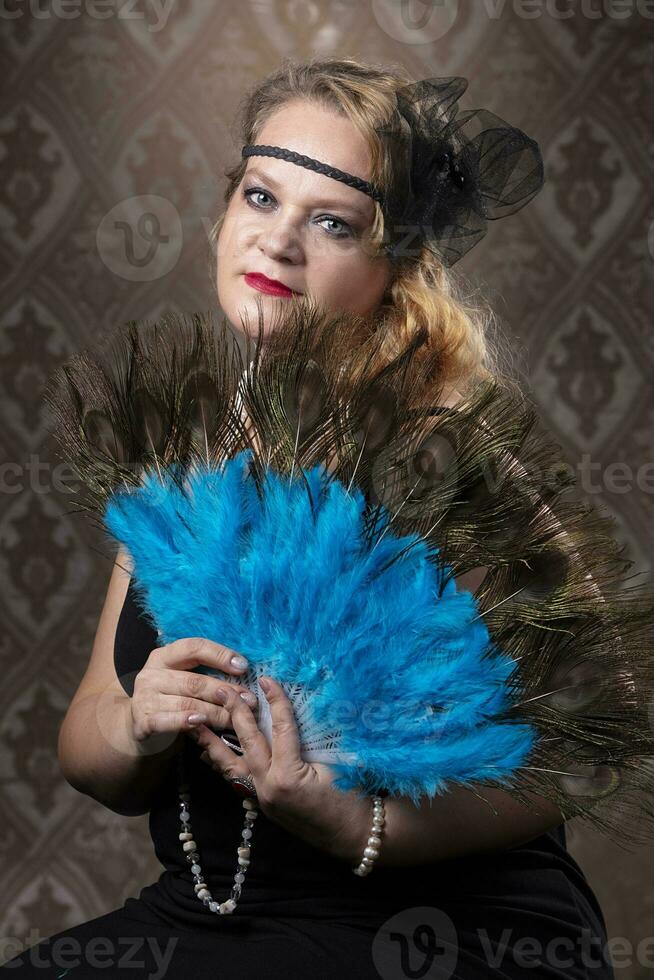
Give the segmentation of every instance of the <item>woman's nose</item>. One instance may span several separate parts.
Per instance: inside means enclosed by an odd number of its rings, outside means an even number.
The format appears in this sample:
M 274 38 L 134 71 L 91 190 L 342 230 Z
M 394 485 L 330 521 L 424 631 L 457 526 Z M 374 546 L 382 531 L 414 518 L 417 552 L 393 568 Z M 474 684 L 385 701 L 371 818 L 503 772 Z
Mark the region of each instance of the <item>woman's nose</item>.
M 267 229 L 260 237 L 260 248 L 269 256 L 276 259 L 288 258 L 296 261 L 301 251 L 301 245 L 299 241 L 297 233 L 286 228 L 271 230 Z
M 266 222 L 266 227 L 261 229 L 259 239 L 260 247 L 269 255 L 276 257 L 284 256 L 297 258 L 302 251 L 302 237 L 296 222 L 291 216 L 280 216 Z

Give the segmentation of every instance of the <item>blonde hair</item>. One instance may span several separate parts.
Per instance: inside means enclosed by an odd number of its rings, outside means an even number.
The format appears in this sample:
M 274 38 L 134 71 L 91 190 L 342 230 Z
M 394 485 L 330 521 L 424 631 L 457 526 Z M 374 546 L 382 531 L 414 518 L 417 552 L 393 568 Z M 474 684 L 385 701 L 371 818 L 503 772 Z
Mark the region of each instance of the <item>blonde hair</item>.
M 463 391 L 471 382 L 494 378 L 506 387 L 516 386 L 508 365 L 513 355 L 504 345 L 495 313 L 489 304 L 461 273 L 442 265 L 432 250 L 423 244 L 418 255 L 400 258 L 375 318 L 383 332 L 382 357 L 389 362 L 419 330 L 426 326 L 431 357 L 438 351 L 439 381 Z M 385 155 L 377 131 L 391 116 L 395 106 L 395 91 L 412 81 L 401 67 L 384 68 L 350 59 L 314 59 L 299 63 L 286 58 L 276 70 L 256 85 L 244 98 L 238 115 L 241 144 L 256 143 L 266 121 L 288 101 L 300 99 L 313 101 L 347 116 L 362 134 L 370 148 L 371 172 L 368 179 L 385 193 L 391 182 L 390 161 Z M 224 195 L 225 209 L 210 230 L 209 243 L 214 251 L 227 208 L 245 173 L 247 157 L 225 171 L 228 182 Z M 368 234 L 373 250 L 383 241 L 384 221 L 381 206 L 374 200 L 375 216 Z

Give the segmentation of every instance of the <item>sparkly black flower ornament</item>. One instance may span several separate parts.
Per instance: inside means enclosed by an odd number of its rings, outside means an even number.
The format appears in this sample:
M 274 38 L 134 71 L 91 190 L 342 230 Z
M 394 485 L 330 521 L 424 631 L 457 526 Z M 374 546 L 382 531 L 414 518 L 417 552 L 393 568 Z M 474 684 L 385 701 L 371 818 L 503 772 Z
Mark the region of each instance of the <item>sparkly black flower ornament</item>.
M 444 265 L 451 266 L 486 234 L 488 221 L 508 216 L 526 205 L 542 188 L 544 181 L 543 161 L 538 144 L 521 130 L 510 125 L 489 110 L 475 109 L 459 112 L 457 102 L 468 86 L 467 79 L 456 77 L 422 79 L 397 91 L 397 112 L 388 124 L 377 130 L 391 161 L 393 183 L 381 205 L 385 219 L 384 250 L 392 261 L 418 254 L 423 243 L 432 248 Z

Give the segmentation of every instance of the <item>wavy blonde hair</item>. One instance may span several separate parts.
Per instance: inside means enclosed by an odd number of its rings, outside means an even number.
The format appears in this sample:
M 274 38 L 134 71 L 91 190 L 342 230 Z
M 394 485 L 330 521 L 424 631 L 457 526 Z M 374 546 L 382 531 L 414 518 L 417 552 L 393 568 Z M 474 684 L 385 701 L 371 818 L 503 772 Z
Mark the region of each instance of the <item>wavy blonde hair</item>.
M 507 388 L 517 384 L 508 367 L 513 355 L 505 346 L 494 311 L 476 288 L 472 289 L 463 274 L 442 265 L 431 249 L 423 245 L 419 254 L 400 258 L 375 318 L 384 332 L 380 355 L 386 362 L 391 360 L 421 328 L 426 327 L 431 355 L 438 351 L 439 382 L 463 391 L 472 382 L 493 378 Z M 365 138 L 371 155 L 371 180 L 384 194 L 392 182 L 391 163 L 386 156 L 377 132 L 392 115 L 395 108 L 395 91 L 412 81 L 401 66 L 381 67 L 351 59 L 314 59 L 300 63 L 285 58 L 278 69 L 259 82 L 243 99 L 237 119 L 242 144 L 256 143 L 266 121 L 288 101 L 302 99 L 315 102 L 347 116 Z M 224 195 L 225 209 L 210 230 L 209 241 L 215 263 L 215 249 L 227 207 L 240 184 L 247 166 L 247 159 L 243 158 L 234 166 L 224 171 L 228 181 Z M 368 234 L 373 250 L 383 242 L 384 220 L 381 206 L 374 200 L 375 217 Z

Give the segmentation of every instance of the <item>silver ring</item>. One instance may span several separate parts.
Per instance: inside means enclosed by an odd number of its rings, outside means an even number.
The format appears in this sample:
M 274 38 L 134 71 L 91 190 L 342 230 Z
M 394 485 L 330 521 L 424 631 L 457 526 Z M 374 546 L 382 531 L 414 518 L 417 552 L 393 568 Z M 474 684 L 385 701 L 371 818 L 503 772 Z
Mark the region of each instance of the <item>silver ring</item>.
M 220 735 L 223 742 L 236 752 L 242 755 L 244 751 L 241 746 L 230 741 L 225 735 Z
M 242 796 L 256 797 L 257 795 L 256 788 L 252 780 L 252 773 L 250 772 L 247 777 L 237 776 L 227 776 L 228 780 L 233 787 L 243 787 L 247 792 L 242 792 L 242 790 L 237 790 Z

